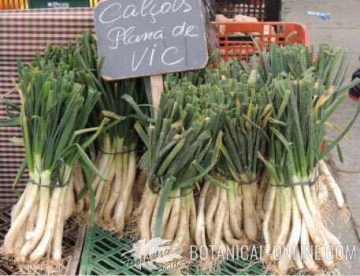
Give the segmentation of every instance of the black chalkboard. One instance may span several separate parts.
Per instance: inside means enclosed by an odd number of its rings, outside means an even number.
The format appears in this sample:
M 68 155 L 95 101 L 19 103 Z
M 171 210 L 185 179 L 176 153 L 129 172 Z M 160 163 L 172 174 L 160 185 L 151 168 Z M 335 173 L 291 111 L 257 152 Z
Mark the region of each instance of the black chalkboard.
M 112 80 L 155 75 L 173 72 L 190 70 L 203 68 L 207 64 L 208 56 L 205 29 L 205 21 L 202 8 L 201 0 L 107 0 L 99 3 L 95 10 L 95 24 L 98 41 L 98 49 L 100 56 L 104 57 L 104 63 L 102 75 L 105 79 Z

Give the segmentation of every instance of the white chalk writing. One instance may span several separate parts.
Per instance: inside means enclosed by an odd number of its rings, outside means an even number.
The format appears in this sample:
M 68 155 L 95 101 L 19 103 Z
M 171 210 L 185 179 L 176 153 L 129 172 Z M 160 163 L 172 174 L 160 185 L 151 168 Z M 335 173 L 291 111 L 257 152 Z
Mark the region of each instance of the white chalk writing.
M 187 13 L 192 10 L 192 5 L 188 1 L 190 0 L 172 0 L 166 1 L 160 4 L 155 0 L 143 0 L 139 8 L 136 4 L 130 4 L 123 8 L 122 4 L 118 2 L 113 3 L 109 5 L 103 10 L 99 16 L 99 21 L 104 24 L 110 24 L 115 22 L 121 19 L 128 19 L 132 17 L 137 17 L 139 16 L 144 17 L 151 16 L 151 23 L 157 23 L 157 17 L 161 15 L 165 15 L 171 13 L 176 13 L 180 12 Z

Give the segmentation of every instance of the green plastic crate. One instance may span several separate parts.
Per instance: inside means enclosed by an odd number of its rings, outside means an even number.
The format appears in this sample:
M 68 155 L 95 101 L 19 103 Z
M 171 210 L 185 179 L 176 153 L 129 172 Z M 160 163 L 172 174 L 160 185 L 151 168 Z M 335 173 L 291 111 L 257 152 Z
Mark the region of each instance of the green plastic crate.
M 132 249 L 132 245 L 133 241 L 129 238 L 119 239 L 113 234 L 98 227 L 91 227 L 87 231 L 83 252 L 80 264 L 80 275 L 157 275 L 161 274 L 165 275 L 167 273 L 160 273 L 157 271 L 149 271 L 145 269 L 140 270 L 134 267 L 129 267 L 127 264 L 131 263 L 132 259 L 131 255 L 122 255 Z M 194 265 L 190 266 L 186 274 L 197 275 L 261 275 L 265 274 L 263 267 L 257 262 L 250 260 L 227 260 L 219 266 L 211 271 L 203 271 L 198 267 Z
M 39 8 L 61 8 L 80 7 L 87 7 L 91 6 L 89 0 L 29 0 L 29 7 L 30 9 Z

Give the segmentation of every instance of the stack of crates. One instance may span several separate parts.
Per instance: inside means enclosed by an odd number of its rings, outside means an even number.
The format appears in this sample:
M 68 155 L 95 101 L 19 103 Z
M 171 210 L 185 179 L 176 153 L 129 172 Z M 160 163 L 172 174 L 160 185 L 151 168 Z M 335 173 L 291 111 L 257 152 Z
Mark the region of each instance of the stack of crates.
M 254 17 L 261 21 L 279 21 L 280 18 L 281 0 L 216 0 L 215 6 L 215 10 L 216 14 L 222 14 L 229 18 L 235 18 L 233 17 L 240 14 L 242 15 Z

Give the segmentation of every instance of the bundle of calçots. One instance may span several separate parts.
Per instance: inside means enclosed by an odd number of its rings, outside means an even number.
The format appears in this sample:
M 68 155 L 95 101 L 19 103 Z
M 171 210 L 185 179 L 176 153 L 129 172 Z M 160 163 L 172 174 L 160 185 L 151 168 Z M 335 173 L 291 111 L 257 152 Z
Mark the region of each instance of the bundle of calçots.
M 61 260 L 63 228 L 65 220 L 73 213 L 66 201 L 74 196 L 70 185 L 73 166 L 78 159 L 84 163 L 86 168 L 98 173 L 86 154 L 84 150 L 90 146 L 110 120 L 105 117 L 98 127 L 85 129 L 90 113 L 101 94 L 92 89 L 87 89 L 81 84 L 75 82 L 74 72 L 60 69 L 55 62 L 44 61 L 40 58 L 32 65 L 19 67 L 19 81 L 16 88 L 21 98 L 21 106 L 18 110 L 17 123 L 21 126 L 26 157 L 24 163 L 29 172 L 29 180 L 26 188 L 12 212 L 12 224 L 4 240 L 5 253 L 14 256 L 18 262 L 36 262 L 46 255 L 55 260 Z M 7 106 L 14 108 L 12 104 L 3 100 Z
M 106 127 L 96 141 L 96 145 L 92 148 L 91 155 L 95 156 L 94 161 L 101 175 L 93 175 L 91 192 L 94 191 L 95 197 L 93 205 L 84 196 L 84 178 L 81 167 L 76 163 L 73 174 L 75 191 L 77 195 L 77 211 L 88 210 L 95 215 L 97 223 L 110 230 L 122 234 L 125 224 L 125 217 L 129 218 L 132 212 L 133 200 L 132 192 L 136 177 L 137 153 L 139 149 L 136 133 L 133 127 L 134 123 L 132 116 L 132 110 L 129 105 L 122 97 L 126 94 L 130 95 L 138 104 L 146 103 L 143 80 L 104 81 L 101 77 L 102 60 L 97 53 L 95 36 L 90 33 L 85 33 L 75 45 L 64 48 L 60 48 L 49 46 L 44 53 L 46 62 L 57 62 L 61 68 L 74 71 L 76 81 L 82 83 L 85 87 L 98 91 L 101 95 L 94 107 L 90 110 L 89 127 L 96 127 L 105 115 L 112 118 L 113 122 Z M 144 172 L 141 172 L 139 179 L 144 179 Z M 147 109 L 146 105 L 141 105 L 142 110 Z
M 97 54 L 95 37 L 88 33 L 83 36 L 75 48 L 74 53 L 74 57 L 79 63 L 79 72 L 78 77 L 88 86 L 100 91 L 101 95 L 100 99 L 97 103 L 92 111 L 90 123 L 96 125 L 99 123 L 99 114 L 104 113 L 111 113 L 114 117 L 118 116 L 119 122 L 114 123 L 114 125 L 105 129 L 97 141 L 96 154 L 96 165 L 99 170 L 105 177 L 105 181 L 98 176 L 94 178 L 92 187 L 95 192 L 95 211 L 97 222 L 107 228 L 121 234 L 123 233 L 125 225 L 125 217 L 130 218 L 133 210 L 133 197 L 132 193 L 136 178 L 137 156 L 139 145 L 134 127 L 133 110 L 128 102 L 123 99 L 124 95 L 132 96 L 133 101 L 140 105 L 139 109 L 146 110 L 146 100 L 143 81 L 138 79 L 116 81 L 106 82 L 101 77 L 102 60 Z
M 147 172 L 147 182 L 139 209 L 141 214 L 139 222 L 139 230 L 141 238 L 148 240 L 157 237 L 172 241 L 171 246 L 181 251 L 182 254 L 186 254 L 195 232 L 196 217 L 193 190 L 197 183 L 203 179 L 213 167 L 217 159 L 222 134 L 213 132 L 216 127 L 217 121 L 213 118 L 208 117 L 203 111 L 194 87 L 189 84 L 185 84 L 163 95 L 155 118 L 149 118 L 137 123 L 135 127 L 147 148 L 147 150 L 142 158 L 142 166 Z
M 306 269 L 310 271 L 316 271 L 320 268 L 331 270 L 342 257 L 341 252 L 341 243 L 326 227 L 322 215 L 317 193 L 319 182 L 319 174 L 327 169 L 323 159 L 336 146 L 353 124 L 358 116 L 360 111 L 359 107 L 349 124 L 336 139 L 327 139 L 325 131 L 329 119 L 336 109 L 348 96 L 341 92 L 347 92 L 348 87 L 339 87 L 345 73 L 346 56 L 344 52 L 325 46 L 321 47 L 316 62 L 313 55 L 307 48 L 298 46 L 292 46 L 285 48 L 277 47 L 262 57 L 263 70 L 260 74 L 272 78 L 269 88 L 272 107 L 272 117 L 268 124 L 270 143 L 267 157 L 259 154 L 259 158 L 265 163 L 270 180 L 269 194 L 267 203 L 265 207 L 265 216 L 263 224 L 263 233 L 265 241 L 265 248 L 264 253 L 267 262 L 276 264 L 274 269 L 280 273 L 286 273 L 294 263 L 297 269 Z M 331 176 L 327 174 L 324 181 L 334 183 L 334 179 L 326 179 Z M 336 193 L 336 198 L 342 202 L 342 194 Z
M 199 94 L 205 104 L 203 108 L 207 110 L 207 116 L 217 118 L 217 132 L 224 133 L 220 148 L 219 160 L 209 175 L 205 177 L 198 200 L 196 230 L 194 239 L 199 247 L 210 245 L 212 250 L 220 250 L 223 244 L 240 246 L 258 240 L 261 226 L 261 215 L 256 210 L 261 206 L 260 194 L 263 194 L 264 188 L 261 184 L 262 164 L 257 157 L 257 152 L 265 152 L 267 143 L 266 124 L 271 111 L 270 106 L 267 102 L 266 87 L 256 85 L 253 77 L 245 72 L 241 72 L 238 62 L 224 63 L 217 69 L 209 69 L 205 72 L 203 84 L 199 88 Z

